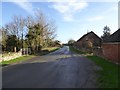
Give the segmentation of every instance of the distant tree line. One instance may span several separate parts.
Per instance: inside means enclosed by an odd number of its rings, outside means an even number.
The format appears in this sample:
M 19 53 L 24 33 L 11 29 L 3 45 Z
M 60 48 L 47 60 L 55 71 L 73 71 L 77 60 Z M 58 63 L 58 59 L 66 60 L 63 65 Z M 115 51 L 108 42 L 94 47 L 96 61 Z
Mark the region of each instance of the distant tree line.
M 15 48 L 17 52 L 18 51 L 22 48 L 29 48 L 27 47 L 31 48 L 31 49 L 34 53 L 37 52 L 38 52 L 42 49 L 40 48 L 55 46 L 56 42 L 55 39 L 54 41 L 56 35 L 55 32 L 57 28 L 54 21 L 46 16 L 45 15 L 44 13 L 40 11 L 36 11 L 34 17 L 32 16 L 28 16 L 24 18 L 25 17 L 19 16 L 15 16 L 11 19 L 13 20 L 1 28 L 0 29 L 1 33 L 2 31 L 2 41 L 0 43 L 2 47 L 2 51 L 14 51 Z
M 71 39 L 68 41 L 68 45 L 70 46 L 74 44 L 75 42 L 75 40 Z

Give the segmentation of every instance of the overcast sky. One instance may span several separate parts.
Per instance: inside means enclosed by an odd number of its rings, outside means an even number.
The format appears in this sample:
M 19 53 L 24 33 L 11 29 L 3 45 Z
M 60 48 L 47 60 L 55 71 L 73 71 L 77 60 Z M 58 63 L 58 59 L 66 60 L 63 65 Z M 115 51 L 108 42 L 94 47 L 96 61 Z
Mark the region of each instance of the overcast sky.
M 29 2 L 29 0 L 21 0 L 17 2 L 14 0 L 6 0 L 1 4 L 2 6 L 2 24 L 0 21 L 0 26 L 4 26 L 4 25 L 12 20 L 12 16 L 16 15 L 20 15 L 24 17 L 28 16 L 29 15 L 34 15 L 34 11 L 37 9 L 39 9 L 43 11 L 46 15 L 55 20 L 57 27 L 57 35 L 56 39 L 60 40 L 61 42 L 65 43 L 70 39 L 78 40 L 78 39 L 89 31 L 93 31 L 94 32 L 99 36 L 101 36 L 103 33 L 103 27 L 107 25 L 108 26 L 110 27 L 111 31 L 111 33 L 115 32 L 118 28 L 118 4 L 117 0 L 110 2 L 110 0 L 106 2 L 101 0 L 101 2 L 97 2 L 94 0 L 90 2 L 88 2 L 84 0 L 69 0 L 69 2 L 65 1 L 63 2 L 59 2 L 59 0 L 44 0 L 44 2 L 41 2 L 37 0 Z M 10 1 L 8 2 L 5 1 Z

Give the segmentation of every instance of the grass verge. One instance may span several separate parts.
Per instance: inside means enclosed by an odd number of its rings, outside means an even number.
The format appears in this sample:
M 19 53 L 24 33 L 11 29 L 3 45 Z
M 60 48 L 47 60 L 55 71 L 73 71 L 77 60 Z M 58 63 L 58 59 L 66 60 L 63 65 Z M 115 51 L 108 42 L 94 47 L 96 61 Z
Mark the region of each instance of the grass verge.
M 41 52 L 36 55 L 45 55 L 55 51 L 59 49 L 59 47 L 50 47 L 48 48 L 43 48 Z
M 29 56 L 22 56 L 8 61 L 4 61 L 0 62 L 0 65 L 5 66 L 10 64 L 19 63 L 29 59 L 35 56 L 31 55 L 27 55 Z
M 88 58 L 92 61 L 95 62 L 96 65 L 101 67 L 103 69 L 96 72 L 99 76 L 97 80 L 97 81 L 99 88 L 118 88 L 118 79 L 119 81 L 118 76 L 118 69 L 119 65 L 116 64 L 108 61 L 100 57 L 92 55 L 87 55 L 87 53 L 82 52 L 78 50 L 73 47 L 70 46 L 70 50 L 79 54 L 82 54 Z
M 36 55 L 45 55 L 51 52 L 53 52 L 59 49 L 59 47 L 49 47 L 51 48 L 46 48 L 42 49 L 42 52 L 38 54 L 25 56 L 22 56 L 8 61 L 4 61 L 0 62 L 0 65 L 5 66 L 9 65 L 10 64 L 19 63 L 27 60 L 35 56 Z
M 87 58 L 88 58 L 94 62 L 97 63 L 95 64 L 101 67 L 102 67 L 103 70 L 97 71 L 97 72 L 100 76 L 97 81 L 99 85 L 100 88 L 118 88 L 118 65 L 111 62 L 109 62 L 106 60 L 100 57 L 96 56 L 87 56 Z
M 83 52 L 71 46 L 69 46 L 69 48 L 70 50 L 79 54 L 88 54 L 85 52 Z

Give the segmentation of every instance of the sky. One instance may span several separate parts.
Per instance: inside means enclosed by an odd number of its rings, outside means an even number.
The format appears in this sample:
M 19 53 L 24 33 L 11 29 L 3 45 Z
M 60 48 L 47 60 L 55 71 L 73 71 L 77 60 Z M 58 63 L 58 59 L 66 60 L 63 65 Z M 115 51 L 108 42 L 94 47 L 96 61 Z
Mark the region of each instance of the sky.
M 111 33 L 114 33 L 118 28 L 118 1 L 116 0 L 112 1 L 110 0 L 105 2 L 105 0 L 92 0 L 94 1 L 89 0 L 89 3 L 88 0 L 73 0 L 65 1 L 67 0 L 62 1 L 56 0 L 34 0 L 35 1 L 29 0 L 22 0 L 18 1 L 12 0 L 5 0 L 0 3 L 0 7 L 2 7 L 2 9 L 0 11 L 3 14 L 0 14 L 0 15 L 2 18 L 1 23 L 0 21 L 0 26 L 3 26 L 13 20 L 12 19 L 12 18 L 14 15 L 26 17 L 29 15 L 33 15 L 34 17 L 34 11 L 38 9 L 42 10 L 45 15 L 46 15 L 55 21 L 57 27 L 57 31 L 56 32 L 57 36 L 56 39 L 64 43 L 66 43 L 71 39 L 77 40 L 81 37 L 88 32 L 92 31 L 96 33 L 99 37 L 103 34 L 103 29 L 106 25 L 110 27 L 111 31 Z

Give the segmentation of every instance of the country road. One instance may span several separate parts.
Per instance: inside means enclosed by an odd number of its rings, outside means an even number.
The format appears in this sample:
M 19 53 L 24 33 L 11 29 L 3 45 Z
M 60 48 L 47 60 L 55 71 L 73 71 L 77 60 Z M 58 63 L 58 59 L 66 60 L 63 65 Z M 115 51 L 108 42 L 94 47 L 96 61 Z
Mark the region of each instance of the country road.
M 79 55 L 69 51 L 69 47 L 68 46 L 64 46 L 64 47 L 58 50 L 47 55 L 41 56 L 37 56 L 31 59 L 26 62 L 19 64 L 9 66 L 2 69 L 2 84 L 3 88 L 95 88 L 97 87 L 96 82 L 95 66 L 96 66 L 93 62 L 81 55 Z

